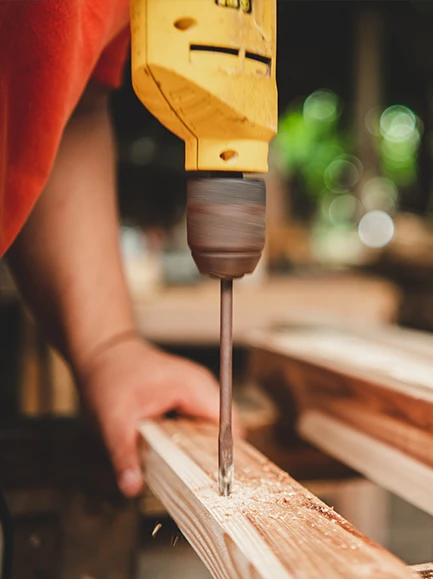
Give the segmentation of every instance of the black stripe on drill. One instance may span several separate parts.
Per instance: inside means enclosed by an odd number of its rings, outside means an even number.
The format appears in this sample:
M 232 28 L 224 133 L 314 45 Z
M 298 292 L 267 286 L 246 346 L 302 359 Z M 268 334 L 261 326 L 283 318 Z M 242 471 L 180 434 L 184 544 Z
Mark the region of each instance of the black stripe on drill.
M 239 49 L 210 45 L 205 45 L 194 44 L 190 45 L 190 51 L 195 51 L 210 52 L 226 54 L 237 56 L 239 55 Z M 255 53 L 246 50 L 245 57 L 247 58 L 264 64 L 270 67 L 271 63 L 271 58 Z
M 243 172 L 217 171 L 202 171 L 185 171 L 189 179 L 205 179 L 218 178 L 239 179 L 243 179 Z
M 222 47 L 211 45 L 206 45 L 190 44 L 190 50 L 192 51 L 213 52 L 233 55 L 238 56 L 240 51 L 237 49 L 226 47 Z
M 260 62 L 269 66 L 271 65 L 271 58 L 258 54 L 246 51 L 248 52 L 245 53 L 245 57 L 252 60 L 259 62 Z

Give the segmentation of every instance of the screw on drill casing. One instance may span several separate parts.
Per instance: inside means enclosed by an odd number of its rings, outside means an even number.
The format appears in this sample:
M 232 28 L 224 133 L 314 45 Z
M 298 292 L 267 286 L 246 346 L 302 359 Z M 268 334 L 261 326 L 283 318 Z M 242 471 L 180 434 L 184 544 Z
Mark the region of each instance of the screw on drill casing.
M 219 464 L 218 479 L 219 493 L 224 496 L 230 495 L 233 479 L 233 449 L 232 426 L 232 347 L 233 281 L 230 279 L 221 279 L 221 286 L 220 336 L 220 412 L 219 435 L 218 445 L 219 449 Z

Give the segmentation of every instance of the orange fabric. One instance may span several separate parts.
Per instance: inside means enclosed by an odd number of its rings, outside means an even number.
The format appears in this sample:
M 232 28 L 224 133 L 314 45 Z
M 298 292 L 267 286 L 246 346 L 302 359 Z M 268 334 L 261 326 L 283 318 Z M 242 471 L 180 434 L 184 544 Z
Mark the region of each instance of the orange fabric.
M 0 1 L 0 257 L 4 254 L 26 221 L 49 176 L 64 128 L 91 77 L 113 89 L 120 85 L 129 42 L 129 4 L 128 0 L 12 0 L 5 2 Z

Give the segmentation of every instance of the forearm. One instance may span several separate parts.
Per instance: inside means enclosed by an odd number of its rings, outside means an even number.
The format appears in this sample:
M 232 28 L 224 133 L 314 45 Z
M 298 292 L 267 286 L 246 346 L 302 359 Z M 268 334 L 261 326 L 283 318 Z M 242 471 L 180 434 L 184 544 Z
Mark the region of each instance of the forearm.
M 12 269 L 26 300 L 49 335 L 75 367 L 82 367 L 103 342 L 109 341 L 111 337 L 134 328 L 134 322 L 129 298 L 124 280 L 118 245 L 119 234 L 115 195 L 114 148 L 106 96 L 97 95 L 88 106 L 83 106 L 71 119 L 65 131 L 51 176 L 32 214 L 8 255 Z
M 9 260 L 24 297 L 49 335 L 70 361 L 81 385 L 83 405 L 98 424 L 117 473 L 120 488 L 128 497 L 138 493 L 143 482 L 137 448 L 137 422 L 144 417 L 158 416 L 174 410 L 203 419 L 218 421 L 218 390 L 213 376 L 203 368 L 193 363 L 167 354 L 136 339 L 132 310 L 123 275 L 118 243 L 119 233 L 115 198 L 114 150 L 106 100 L 100 108 L 98 94 L 95 101 L 90 103 L 73 116 L 66 129 L 51 177 L 31 216 L 9 253 Z M 129 332 L 135 339 L 115 342 L 117 347 L 107 347 L 115 336 L 124 336 Z

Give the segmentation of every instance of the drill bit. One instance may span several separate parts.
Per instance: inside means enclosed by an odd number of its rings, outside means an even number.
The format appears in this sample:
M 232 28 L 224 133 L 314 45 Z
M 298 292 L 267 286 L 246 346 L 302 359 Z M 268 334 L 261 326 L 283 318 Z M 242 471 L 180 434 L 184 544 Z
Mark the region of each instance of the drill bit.
M 218 475 L 219 491 L 220 495 L 227 496 L 230 494 L 233 480 L 233 449 L 232 426 L 232 309 L 233 281 L 230 279 L 221 279 L 220 331 L 220 413 L 218 449 L 219 449 L 219 468 Z

